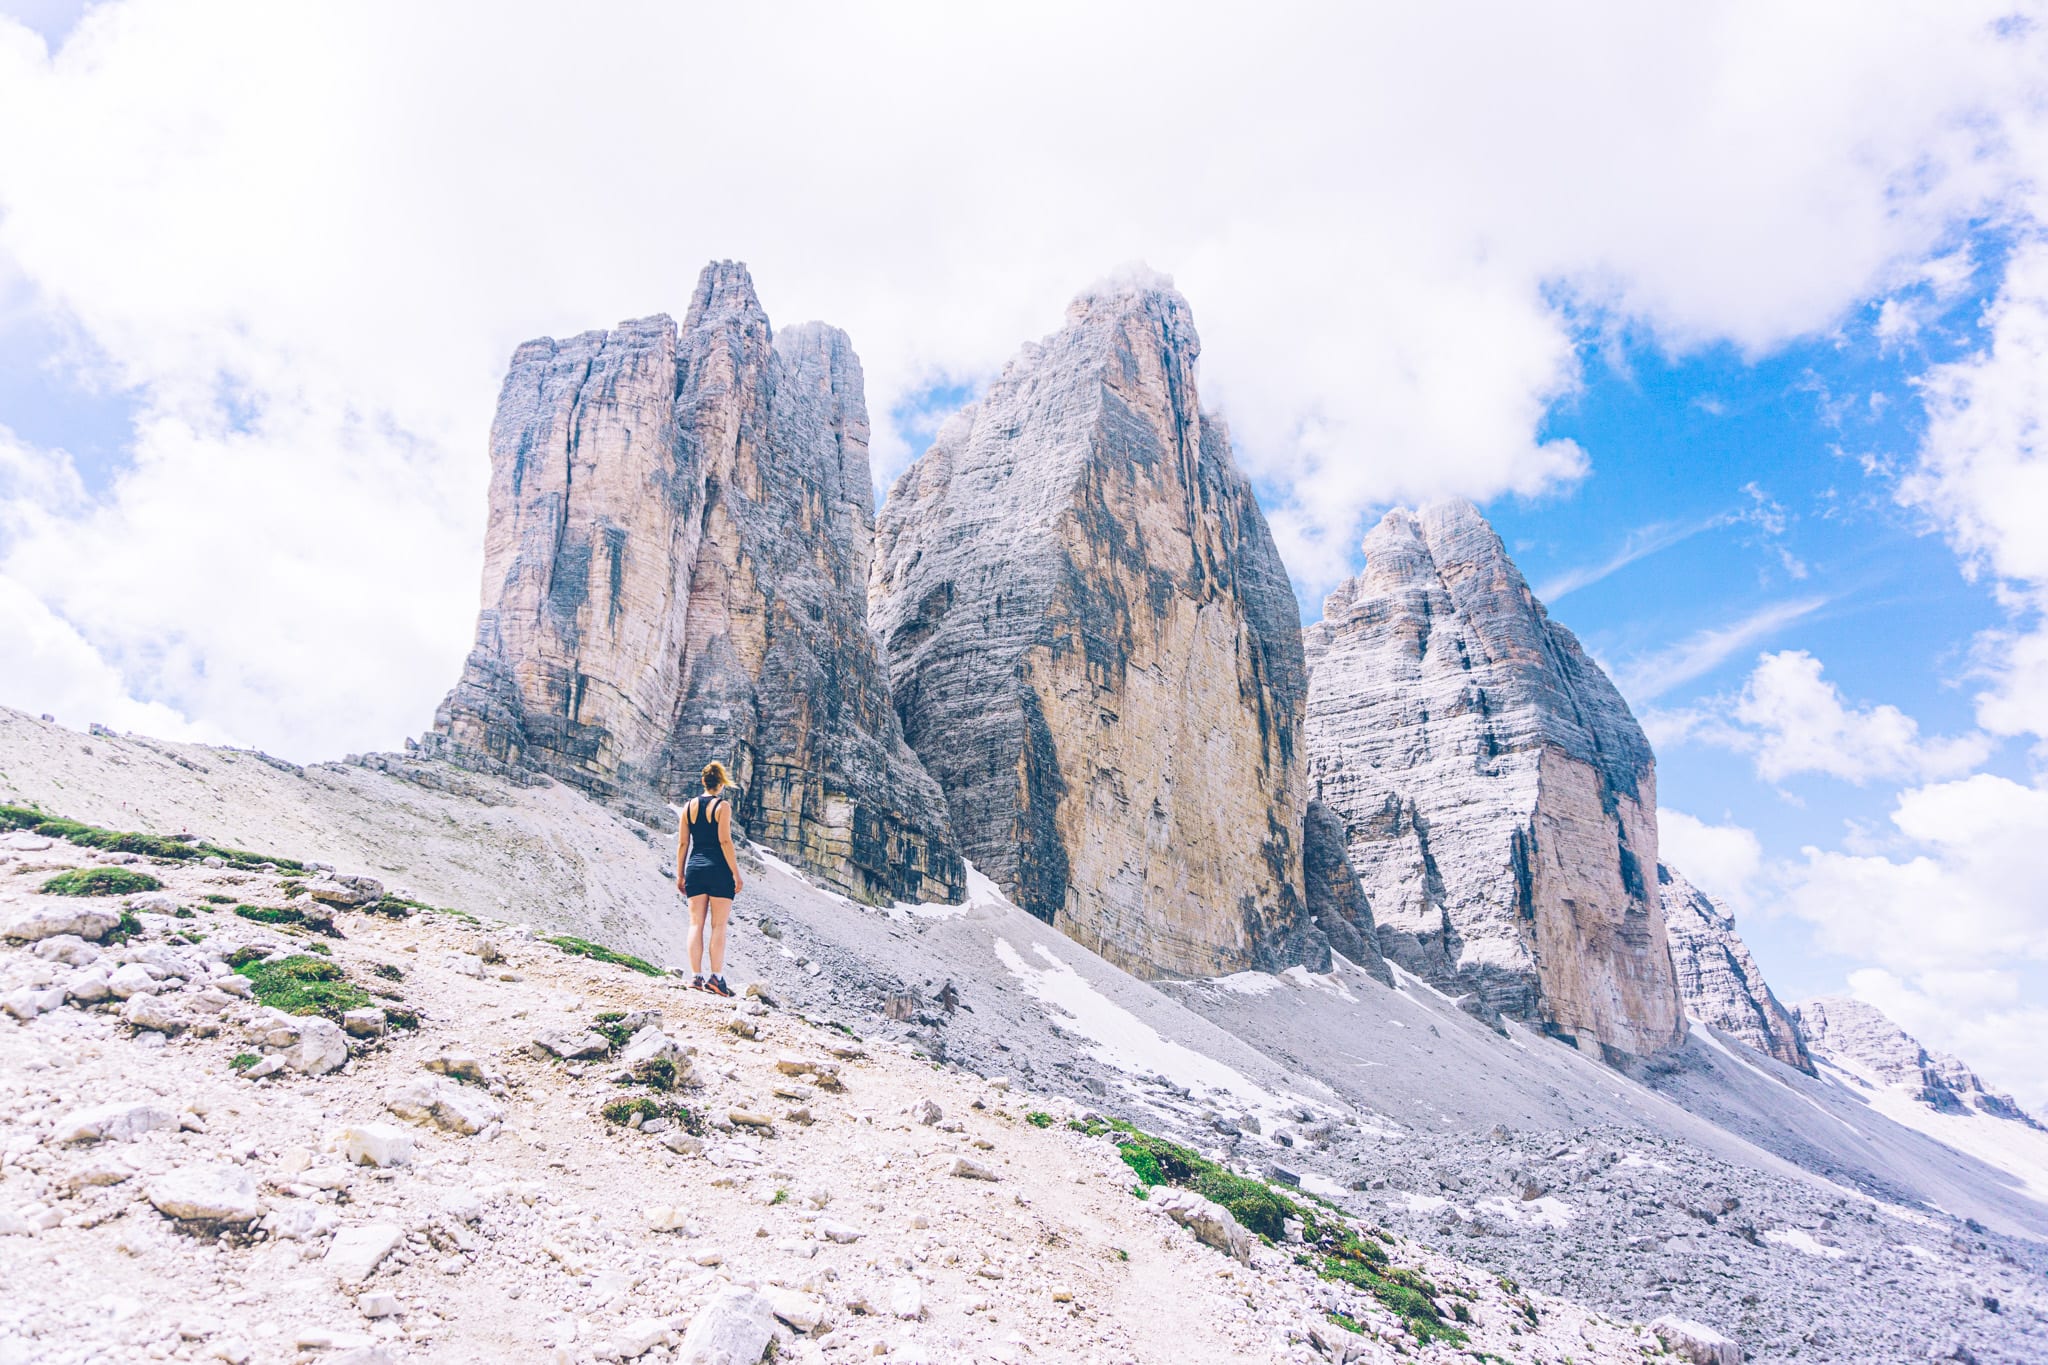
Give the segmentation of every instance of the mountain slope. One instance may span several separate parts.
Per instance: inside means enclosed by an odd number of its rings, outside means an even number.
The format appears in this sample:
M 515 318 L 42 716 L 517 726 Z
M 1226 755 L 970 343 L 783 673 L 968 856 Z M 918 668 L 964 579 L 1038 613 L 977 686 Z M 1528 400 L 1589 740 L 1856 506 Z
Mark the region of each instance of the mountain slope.
M 1641 1321 L 1672 1312 L 1717 1326 L 1760 1358 L 1912 1359 L 1957 1333 L 1982 1360 L 2039 1358 L 2039 1284 L 2048 1217 L 2011 1176 L 1888 1120 L 1840 1083 L 1810 1078 L 1701 1029 L 1684 1050 L 1641 1068 L 1645 1083 L 1511 1023 L 1505 1040 L 1409 974 L 1394 991 L 1360 970 L 1241 975 L 1159 989 L 1105 962 L 980 884 L 965 905 L 867 909 L 812 887 L 770 861 L 753 875 L 733 931 L 734 975 L 764 981 L 794 1009 L 957 1065 L 1167 1132 L 1255 1173 L 1274 1171 L 1371 1219 L 1524 1284 L 1598 1301 Z M 291 850 L 406 883 L 416 897 L 591 938 L 671 964 L 682 960 L 665 840 L 560 787 L 524 788 L 431 763 L 315 766 L 300 776 L 241 753 L 71 732 L 0 712 L 0 792 L 107 825 L 201 831 L 225 844 Z M 2005 1305 L 1998 1314 L 1954 1296 L 1960 1282 Z

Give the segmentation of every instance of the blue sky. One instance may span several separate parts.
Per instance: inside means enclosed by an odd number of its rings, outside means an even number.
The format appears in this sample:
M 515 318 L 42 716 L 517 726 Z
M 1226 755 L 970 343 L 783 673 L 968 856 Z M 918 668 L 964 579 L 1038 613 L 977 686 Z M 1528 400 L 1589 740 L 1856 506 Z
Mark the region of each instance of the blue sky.
M 221 7 L 175 0 L 0 0 L 0 639 L 0 703 L 155 733 L 251 744 L 304 759 L 392 746 L 423 729 L 466 652 L 476 607 L 489 423 L 505 359 L 520 341 L 683 308 L 704 260 L 746 259 L 777 323 L 824 317 L 851 333 L 866 370 L 877 483 L 886 488 L 950 411 L 1092 281 L 1141 261 L 1174 277 L 1201 326 L 1203 399 L 1226 416 L 1311 618 L 1387 506 L 1466 495 L 1487 509 L 1529 579 L 1618 680 L 1658 744 L 1665 846 L 1692 879 L 1729 902 L 1784 996 L 1849 989 L 2048 1106 L 2048 900 L 2048 451 L 2048 5 L 1989 0 L 1872 12 L 1857 3 L 1669 9 L 1477 5 L 1492 42 L 1473 45 L 1471 10 L 1380 5 L 1242 13 L 1201 3 L 1037 6 L 1026 24 L 998 9 L 837 6 L 593 11 L 567 26 L 545 5 Z

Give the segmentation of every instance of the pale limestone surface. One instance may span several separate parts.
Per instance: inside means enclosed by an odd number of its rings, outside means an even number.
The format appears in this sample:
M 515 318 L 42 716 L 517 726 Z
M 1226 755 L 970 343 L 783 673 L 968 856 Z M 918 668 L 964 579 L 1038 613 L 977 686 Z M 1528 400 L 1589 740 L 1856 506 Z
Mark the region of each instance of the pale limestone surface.
M 1816 1071 L 1796 1022 L 1771 991 L 1751 953 L 1736 930 L 1733 916 L 1721 902 L 1696 888 L 1668 865 L 1658 864 L 1661 899 L 1674 966 L 1688 1013 L 1695 1019 L 1715 1027 L 1763 1053 L 1811 1075 Z
M 903 742 L 865 614 L 874 533 L 861 365 L 842 331 L 812 322 L 774 336 L 744 265 L 721 261 L 706 268 L 681 328 L 664 315 L 625 323 L 613 331 L 529 342 L 515 351 L 491 435 L 492 477 L 477 644 L 422 747 L 459 759 L 528 766 L 630 806 L 690 797 L 704 762 L 723 759 L 739 779 L 737 812 L 746 834 L 812 871 L 834 888 L 866 901 L 960 898 L 965 876 L 949 837 L 943 797 Z
M 1477 508 L 1463 500 L 1389 514 L 1365 539 L 1366 568 L 1328 596 L 1324 618 L 1304 634 L 1311 675 L 1305 724 L 1313 794 L 1339 814 L 1387 956 L 1446 989 L 1476 993 L 1486 1008 L 1537 1023 L 1584 1046 L 1644 1056 L 1673 1046 L 1685 1036 L 1684 1016 L 1654 883 L 1657 844 L 1654 764 L 1649 745 L 1619 694 L 1566 629 L 1550 621 Z
M 895 485 L 881 513 L 870 597 L 873 626 L 886 648 L 903 732 L 945 790 L 961 849 L 1024 908 L 1140 976 L 1200 975 L 1327 960 L 1327 946 L 1305 916 L 1302 885 L 1301 659 L 1297 609 L 1270 534 L 1219 421 L 1201 410 L 1195 381 L 1199 343 L 1185 299 L 1157 277 L 1102 284 L 1073 300 L 1061 330 L 1020 350 L 982 400 L 956 415 Z

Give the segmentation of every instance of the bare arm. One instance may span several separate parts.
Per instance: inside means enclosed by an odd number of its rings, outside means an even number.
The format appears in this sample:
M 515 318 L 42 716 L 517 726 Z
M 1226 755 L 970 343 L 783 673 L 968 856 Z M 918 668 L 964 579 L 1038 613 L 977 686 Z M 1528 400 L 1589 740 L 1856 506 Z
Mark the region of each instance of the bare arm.
M 733 874 L 735 894 L 743 889 L 744 884 L 731 834 L 730 811 L 730 803 L 721 803 L 718 808 L 716 817 L 723 851 Z
M 685 867 L 689 841 L 688 821 L 686 815 L 679 823 L 678 841 L 675 862 L 675 883 L 679 891 L 683 890 L 685 883 Z

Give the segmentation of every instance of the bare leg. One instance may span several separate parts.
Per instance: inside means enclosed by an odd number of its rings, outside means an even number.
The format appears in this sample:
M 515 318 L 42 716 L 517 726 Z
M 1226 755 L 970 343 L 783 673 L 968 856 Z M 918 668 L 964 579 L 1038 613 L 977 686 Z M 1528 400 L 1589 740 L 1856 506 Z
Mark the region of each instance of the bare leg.
M 693 975 L 702 975 L 702 965 L 708 904 L 712 899 L 704 894 L 689 897 L 690 927 L 687 942 L 687 950 Z M 722 958 L 723 938 L 723 925 L 721 921 L 716 934 L 716 945 L 713 950 L 713 963 L 717 963 Z
M 728 922 L 733 902 L 730 898 L 709 897 L 710 949 L 711 974 L 722 977 Z

